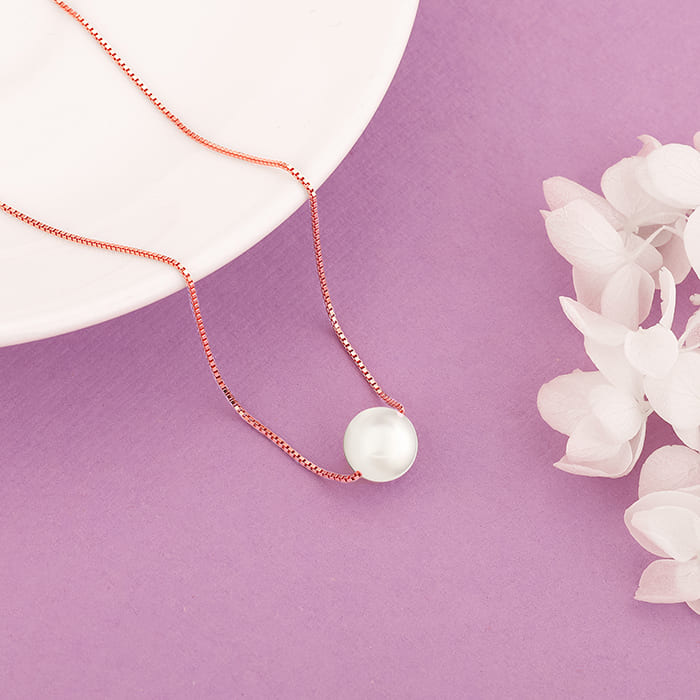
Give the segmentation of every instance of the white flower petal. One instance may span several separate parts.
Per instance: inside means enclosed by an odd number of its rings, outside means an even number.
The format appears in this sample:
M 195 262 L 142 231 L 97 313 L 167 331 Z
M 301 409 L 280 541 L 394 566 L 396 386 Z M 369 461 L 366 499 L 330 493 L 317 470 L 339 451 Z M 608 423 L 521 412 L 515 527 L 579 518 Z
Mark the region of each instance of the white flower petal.
M 609 167 L 604 173 L 601 180 L 601 188 L 606 200 L 610 202 L 615 209 L 619 211 L 627 217 L 631 217 L 635 212 L 643 209 L 649 199 L 647 193 L 642 190 L 637 181 L 635 173 L 637 164 L 641 159 L 638 155 L 621 160 Z
M 600 312 L 600 301 L 603 290 L 609 278 L 610 274 L 599 274 L 588 271 L 583 271 L 575 267 L 572 270 L 572 276 L 577 300 L 589 309 L 596 312 Z
M 700 614 L 700 598 L 699 600 L 691 601 L 686 601 L 687 604 L 695 613 Z
M 635 155 L 644 157 L 649 154 L 649 153 L 657 148 L 661 147 L 662 143 L 654 137 L 649 135 L 644 134 L 639 136 L 637 140 L 641 141 L 643 145 L 639 152 Z
M 700 206 L 700 153 L 690 146 L 679 144 L 668 144 L 652 151 L 646 158 L 647 173 L 652 190 L 651 194 L 663 202 L 681 209 L 691 209 Z
M 541 416 L 553 429 L 566 435 L 570 435 L 581 421 L 590 414 L 590 395 L 595 387 L 606 385 L 608 381 L 598 372 L 584 372 L 575 369 L 572 373 L 559 376 L 544 385 L 540 388 L 537 399 L 537 406 Z
M 628 219 L 627 226 L 629 228 L 655 223 L 669 223 L 676 217 L 671 217 L 667 211 L 669 207 L 658 201 L 645 190 L 640 183 L 638 171 L 646 169 L 646 157 L 634 156 L 622 160 L 607 169 L 601 178 L 601 189 L 607 200 Z
M 664 378 L 657 378 L 650 376 L 645 376 L 643 382 L 645 392 L 652 408 L 666 421 L 675 427 L 683 429 L 690 428 L 700 425 L 700 355 L 694 352 L 682 352 L 670 372 Z
M 624 442 L 616 453 L 608 458 L 590 462 L 576 461 L 567 455 L 553 465 L 557 468 L 570 474 L 593 477 L 618 478 L 627 475 L 633 467 L 635 462 L 634 455 L 629 443 Z
M 627 472 L 628 474 L 637 462 L 643 449 L 646 435 L 646 417 L 643 422 L 640 430 L 636 436 L 629 442 L 632 453 L 632 460 L 629 468 Z
M 697 558 L 684 562 L 667 559 L 660 559 L 651 563 L 642 574 L 635 596 L 637 600 L 653 603 L 672 603 L 692 601 L 700 599 L 700 563 Z
M 545 220 L 546 229 L 553 247 L 574 267 L 599 274 L 611 274 L 627 261 L 627 256 L 622 238 L 612 226 L 593 206 L 582 200 L 574 201 L 552 212 Z
M 693 450 L 700 451 L 700 426 L 696 426 L 689 428 L 680 428 L 673 426 L 674 431 L 679 438 L 685 445 Z
M 623 266 L 611 276 L 601 295 L 601 313 L 606 317 L 624 325 L 635 331 L 649 314 L 653 300 L 655 284 L 651 275 L 636 264 L 632 263 Z
M 700 553 L 700 497 L 681 491 L 657 491 L 643 496 L 625 511 L 624 521 L 633 537 L 646 549 L 657 556 L 674 558 L 680 561 L 688 561 Z
M 567 458 L 573 462 L 585 464 L 604 461 L 614 457 L 619 453 L 621 441 L 612 440 L 597 418 L 591 415 L 584 418 L 577 424 L 567 442 L 566 451 Z
M 629 364 L 625 354 L 623 345 L 615 346 L 604 345 L 584 337 L 584 347 L 588 355 L 595 365 L 609 382 L 639 399 L 643 397 L 644 392 L 642 375 Z
M 593 388 L 589 398 L 591 403 L 592 415 L 598 420 L 609 440 L 619 443 L 631 440 L 639 431 L 644 420 L 644 415 L 637 400 L 631 395 L 622 390 L 611 385 L 604 385 Z
M 696 310 L 688 319 L 684 332 L 681 337 L 681 343 L 684 348 L 688 350 L 693 350 L 700 346 L 700 310 Z
M 667 445 L 656 450 L 650 455 L 640 469 L 639 492 L 639 497 L 658 491 L 671 491 L 685 489 L 691 487 L 700 486 L 700 453 L 681 445 Z
M 661 306 L 662 317 L 659 322 L 660 326 L 670 329 L 674 320 L 676 301 L 676 285 L 675 280 L 672 274 L 666 267 L 662 267 L 659 271 Z
M 671 273 L 676 284 L 680 284 L 687 276 L 691 268 L 691 265 L 686 252 L 685 244 L 682 237 L 678 235 L 672 235 L 668 242 L 658 246 L 657 249 L 663 258 L 663 264 Z
M 556 462 L 555 462 L 553 466 L 560 470 L 577 476 L 598 477 L 607 477 L 608 475 L 600 469 L 595 466 L 573 463 L 566 455 Z
M 679 351 L 678 346 L 678 341 L 672 331 L 658 324 L 648 329 L 640 329 L 636 331 L 629 331 L 625 339 L 624 348 L 625 354 L 630 364 L 643 375 L 658 378 L 662 378 L 667 375 L 674 366 L 678 358 Z
M 638 185 L 649 199 L 650 203 L 644 211 L 644 215 L 639 218 L 643 220 L 643 226 L 658 226 L 660 224 L 670 224 L 675 216 L 684 210 L 680 208 L 663 202 L 660 198 L 661 195 L 657 192 L 649 176 L 646 158 L 642 158 L 636 166 L 634 172 Z
M 687 256 L 697 275 L 700 270 L 700 210 L 695 210 L 689 217 L 684 230 L 684 243 Z
M 625 222 L 625 217 L 621 214 L 603 197 L 567 178 L 559 176 L 546 179 L 543 183 L 543 192 L 548 205 L 551 210 L 555 210 L 565 206 L 575 200 L 583 200 L 592 206 L 617 230 L 621 229 Z
M 559 300 L 565 314 L 571 322 L 584 336 L 604 345 L 621 345 L 624 341 L 628 331 L 626 327 L 601 315 L 590 310 L 582 304 L 570 298 L 561 296 Z
M 660 549 L 678 561 L 687 561 L 696 556 L 700 553 L 700 516 L 685 508 L 674 506 L 661 506 L 647 510 L 639 511 L 632 516 L 630 523 L 632 527 L 641 532 Z

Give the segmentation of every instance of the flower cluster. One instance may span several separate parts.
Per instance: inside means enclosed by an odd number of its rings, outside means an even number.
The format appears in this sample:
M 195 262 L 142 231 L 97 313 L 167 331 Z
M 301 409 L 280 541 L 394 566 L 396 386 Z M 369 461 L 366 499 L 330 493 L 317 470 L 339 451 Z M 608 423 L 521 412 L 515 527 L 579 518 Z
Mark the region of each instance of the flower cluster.
M 685 602 L 700 615 L 700 310 L 692 314 L 680 332 L 674 331 L 677 286 L 693 270 L 700 275 L 700 131 L 691 146 L 674 143 L 663 145 L 651 136 L 641 136 L 642 148 L 635 156 L 625 158 L 606 170 L 600 183 L 603 197 L 564 177 L 555 177 L 544 181 L 544 194 L 550 210 L 542 212 L 548 236 L 555 249 L 572 265 L 576 299 L 560 297 L 561 309 L 583 337 L 585 350 L 598 371 L 575 371 L 549 381 L 540 389 L 537 401 L 540 414 L 551 427 L 567 436 L 566 451 L 555 466 L 573 474 L 614 478 L 628 474 L 638 460 L 645 441 L 647 417 L 654 412 L 671 425 L 683 445 L 665 446 L 653 452 L 640 471 L 639 500 L 625 512 L 625 522 L 633 537 L 649 551 L 661 557 L 644 571 L 635 597 L 648 602 Z M 654 323 L 648 322 L 656 298 L 660 307 Z M 691 296 L 691 302 L 700 307 L 700 294 Z

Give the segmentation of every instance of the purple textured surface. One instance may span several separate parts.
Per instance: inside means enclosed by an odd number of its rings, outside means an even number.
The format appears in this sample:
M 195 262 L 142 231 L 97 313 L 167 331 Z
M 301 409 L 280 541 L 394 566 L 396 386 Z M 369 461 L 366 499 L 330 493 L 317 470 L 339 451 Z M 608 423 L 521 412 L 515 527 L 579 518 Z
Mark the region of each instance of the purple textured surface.
M 483 3 L 424 0 L 398 75 L 367 132 L 319 193 L 330 286 L 343 327 L 385 388 L 404 402 L 421 438 L 418 462 L 397 483 L 339 485 L 314 478 L 237 418 L 208 374 L 184 291 L 139 312 L 69 335 L 0 351 L 2 475 L 0 494 L 0 693 L 3 698 L 177 698 L 208 697 L 344 698 L 618 698 L 689 697 L 697 692 L 700 619 L 685 606 L 651 606 L 631 599 L 648 555 L 626 533 L 621 513 L 636 498 L 637 472 L 619 481 L 577 479 L 551 468 L 565 442 L 539 419 L 533 402 L 540 383 L 576 367 L 588 368 L 579 339 L 558 309 L 557 294 L 571 293 L 569 268 L 548 245 L 540 215 L 542 178 L 561 173 L 594 188 L 606 165 L 635 150 L 637 133 L 688 142 L 697 128 L 699 7 L 694 0 L 666 4 L 568 1 Z M 329 331 L 315 280 L 306 211 L 300 211 L 256 247 L 198 285 L 213 347 L 229 384 L 247 407 L 321 465 L 343 470 L 341 439 L 347 421 L 375 399 Z M 651 422 L 646 452 L 672 439 L 659 423 Z

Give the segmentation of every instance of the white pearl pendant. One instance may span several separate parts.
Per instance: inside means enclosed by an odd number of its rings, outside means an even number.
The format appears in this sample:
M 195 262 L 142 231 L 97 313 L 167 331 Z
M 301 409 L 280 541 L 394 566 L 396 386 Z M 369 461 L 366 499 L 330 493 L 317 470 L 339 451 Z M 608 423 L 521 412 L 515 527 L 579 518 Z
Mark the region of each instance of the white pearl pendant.
M 344 436 L 343 448 L 347 461 L 353 469 L 360 472 L 363 478 L 375 482 L 385 482 L 393 480 L 405 474 L 416 459 L 418 443 L 416 431 L 410 420 L 405 415 L 389 407 L 373 407 L 360 412 L 349 423 Z

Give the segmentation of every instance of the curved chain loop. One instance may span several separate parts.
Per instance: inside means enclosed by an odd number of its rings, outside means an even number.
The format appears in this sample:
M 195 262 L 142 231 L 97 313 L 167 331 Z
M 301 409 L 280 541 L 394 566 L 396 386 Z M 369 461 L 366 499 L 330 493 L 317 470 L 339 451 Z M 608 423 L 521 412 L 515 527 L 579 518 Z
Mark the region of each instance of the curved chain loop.
M 163 104 L 124 61 L 91 24 L 63 0 L 51 0 L 78 22 L 98 43 L 132 82 L 165 117 L 187 136 L 203 146 L 223 155 L 254 164 L 284 170 L 304 187 L 309 200 L 313 243 L 317 271 L 326 312 L 337 337 L 370 386 L 386 404 L 402 413 L 405 407 L 383 391 L 348 340 L 341 327 L 331 301 L 327 283 L 321 247 L 317 197 L 315 190 L 300 172 L 285 162 L 251 155 L 222 146 L 203 137 L 187 126 Z M 236 412 L 243 420 L 278 446 L 303 467 L 324 478 L 345 483 L 354 482 L 362 476 L 357 470 L 351 474 L 340 474 L 321 468 L 306 458 L 279 436 L 244 409 L 224 382 L 215 360 L 209 344 L 193 279 L 183 264 L 171 257 L 150 251 L 89 238 L 64 231 L 37 220 L 0 201 L 0 209 L 19 220 L 49 234 L 68 241 L 92 247 L 151 259 L 173 267 L 182 275 L 189 293 L 191 304 L 200 338 L 209 366 L 218 385 Z

